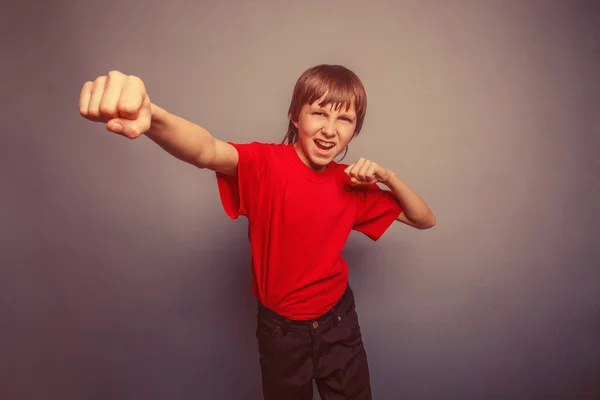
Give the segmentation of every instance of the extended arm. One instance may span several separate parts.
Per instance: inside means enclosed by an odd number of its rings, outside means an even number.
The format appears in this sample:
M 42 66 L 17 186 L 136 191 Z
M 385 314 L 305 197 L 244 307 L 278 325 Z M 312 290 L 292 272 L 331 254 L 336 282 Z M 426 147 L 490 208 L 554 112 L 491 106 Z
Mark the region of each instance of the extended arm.
M 170 113 L 152 103 L 151 107 L 152 115 L 150 129 L 144 134 L 166 151 L 175 157 L 198 167 L 212 170 L 230 175 L 236 175 L 238 160 L 238 152 L 233 146 L 212 136 L 209 131 L 185 119 Z
M 80 114 L 88 120 L 105 123 L 108 130 L 128 138 L 134 139 L 144 134 L 173 156 L 198 167 L 232 175 L 237 172 L 238 156 L 237 150 L 229 144 L 215 138 L 205 129 L 189 121 L 170 113 L 151 102 L 142 80 L 135 76 L 129 76 L 117 71 L 112 71 L 106 75 L 85 83 L 81 91 L 79 101 Z

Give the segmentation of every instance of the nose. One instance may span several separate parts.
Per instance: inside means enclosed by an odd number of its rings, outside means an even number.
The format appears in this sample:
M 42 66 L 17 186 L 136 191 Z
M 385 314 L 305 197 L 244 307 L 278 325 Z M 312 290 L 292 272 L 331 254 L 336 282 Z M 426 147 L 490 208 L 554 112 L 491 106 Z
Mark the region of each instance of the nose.
M 331 137 L 335 135 L 335 124 L 330 121 L 326 121 L 328 122 L 325 122 L 322 128 L 322 131 L 325 136 Z

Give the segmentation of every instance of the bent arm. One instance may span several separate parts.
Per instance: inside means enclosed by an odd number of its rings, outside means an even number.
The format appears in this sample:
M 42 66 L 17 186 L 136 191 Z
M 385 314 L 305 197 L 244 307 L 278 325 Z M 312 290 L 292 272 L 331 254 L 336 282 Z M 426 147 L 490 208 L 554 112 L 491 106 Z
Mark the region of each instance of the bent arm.
M 145 135 L 174 157 L 202 169 L 207 169 L 229 175 L 237 174 L 238 151 L 230 144 L 215 138 L 205 129 L 189 121 L 152 104 L 151 107 L 152 119 L 150 127 Z
M 413 227 L 420 229 L 428 229 L 432 227 L 436 224 L 436 220 L 432 212 L 424 200 L 420 197 L 409 187 L 392 173 L 391 173 L 387 181 L 383 182 L 394 194 L 401 204 L 403 211 L 399 216 L 397 220 Z

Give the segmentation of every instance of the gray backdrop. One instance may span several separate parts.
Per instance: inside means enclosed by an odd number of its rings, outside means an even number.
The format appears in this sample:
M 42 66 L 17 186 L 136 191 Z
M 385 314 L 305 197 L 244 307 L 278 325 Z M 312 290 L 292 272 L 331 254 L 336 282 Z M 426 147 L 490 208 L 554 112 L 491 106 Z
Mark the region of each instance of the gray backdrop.
M 229 221 L 220 205 L 214 175 L 174 159 L 145 137 L 131 142 L 79 117 L 77 103 L 81 84 L 113 69 L 143 77 L 154 103 L 202 125 L 221 139 L 243 142 L 256 140 L 280 142 L 287 126 L 286 113 L 294 83 L 303 70 L 318 63 L 341 63 L 355 70 L 367 86 L 369 107 L 364 131 L 351 146 L 347 162 L 364 155 L 394 171 L 425 198 L 437 216 L 437 227 L 423 232 L 396 223 L 377 244 L 355 233 L 345 248 L 369 357 L 375 399 L 583 399 L 600 397 L 600 181 L 600 4 L 596 1 L 349 1 L 170 1 L 59 1 L 2 4 L 0 191 L 0 398 L 10 400 L 41 399 L 259 399 L 260 384 L 245 220 Z

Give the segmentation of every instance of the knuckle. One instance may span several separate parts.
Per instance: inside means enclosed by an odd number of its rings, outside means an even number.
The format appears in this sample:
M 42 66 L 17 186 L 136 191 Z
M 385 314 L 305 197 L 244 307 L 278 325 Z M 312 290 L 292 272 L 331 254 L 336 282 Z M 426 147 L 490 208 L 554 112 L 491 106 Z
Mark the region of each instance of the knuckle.
M 122 76 L 122 73 L 116 70 L 112 70 L 106 75 L 110 78 L 116 78 Z
M 129 78 L 133 84 L 143 85 L 143 81 L 138 76 L 134 75 L 130 75 Z

